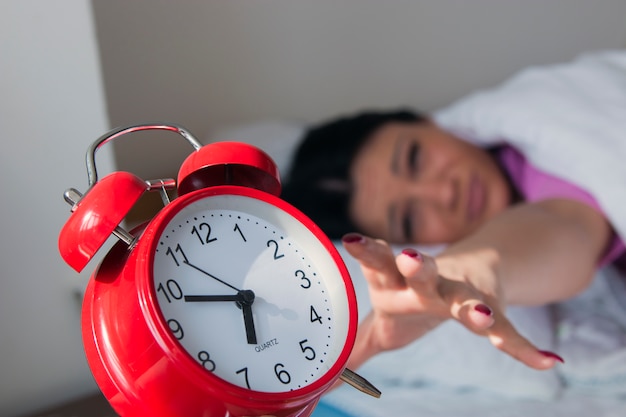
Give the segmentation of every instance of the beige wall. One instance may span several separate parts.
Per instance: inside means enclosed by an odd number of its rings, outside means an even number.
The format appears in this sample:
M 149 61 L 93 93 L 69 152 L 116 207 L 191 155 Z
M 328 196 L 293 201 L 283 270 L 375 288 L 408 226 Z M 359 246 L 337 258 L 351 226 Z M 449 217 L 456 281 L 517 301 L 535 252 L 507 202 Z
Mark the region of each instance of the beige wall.
M 585 50 L 626 46 L 626 1 L 620 0 L 303 0 L 212 1 L 189 0 L 107 0 L 94 3 L 110 117 L 114 125 L 146 120 L 163 119 L 179 122 L 204 139 L 217 126 L 268 118 L 309 121 L 366 107 L 410 105 L 426 110 L 437 108 L 476 88 L 493 85 L 524 66 L 566 60 Z M 117 148 L 118 165 L 125 169 L 137 169 L 140 174 L 150 176 L 162 175 L 163 170 L 175 173 L 179 161 L 190 150 L 178 141 L 133 141 Z M 148 147 L 153 150 L 148 162 L 143 155 Z
M 0 118 L 2 149 L 0 156 L 1 191 L 3 196 L 0 212 L 0 391 L 0 417 L 20 416 L 93 392 L 97 389 L 86 363 L 81 341 L 80 294 L 96 264 L 92 262 L 80 276 L 64 263 L 57 248 L 59 231 L 70 216 L 70 208 L 63 199 L 64 189 L 74 186 L 84 192 L 88 182 L 84 158 L 87 148 L 108 126 L 103 89 L 90 2 L 79 0 L 53 2 L 46 0 L 3 0 L 0 10 Z M 99 167 L 106 172 L 113 168 L 111 153 L 104 150 L 99 156 Z

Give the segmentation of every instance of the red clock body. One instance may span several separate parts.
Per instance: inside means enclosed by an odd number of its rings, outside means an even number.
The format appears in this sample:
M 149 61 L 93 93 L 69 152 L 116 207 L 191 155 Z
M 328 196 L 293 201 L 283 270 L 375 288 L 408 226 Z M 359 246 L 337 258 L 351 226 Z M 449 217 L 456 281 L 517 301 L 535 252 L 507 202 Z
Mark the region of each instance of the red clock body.
M 356 337 L 357 309 L 355 293 L 347 269 L 332 242 L 306 215 L 279 198 L 281 188 L 278 170 L 272 159 L 259 148 L 239 142 L 221 142 L 203 146 L 184 128 L 173 124 L 153 123 L 116 128 L 99 138 L 87 151 L 87 170 L 90 187 L 84 195 L 72 188 L 65 191 L 65 199 L 72 207 L 72 214 L 59 235 L 59 250 L 64 260 L 77 271 L 81 271 L 112 234 L 119 238 L 92 275 L 85 291 L 82 314 L 82 333 L 86 356 L 96 382 L 117 413 L 124 417 L 204 417 L 255 416 L 304 417 L 310 415 L 323 393 L 339 378 L 374 396 L 381 395 L 373 386 L 345 367 Z M 167 179 L 145 181 L 128 172 L 115 172 L 98 181 L 94 154 L 103 144 L 141 130 L 167 130 L 183 136 L 196 150 L 182 163 L 177 180 Z M 128 212 L 146 191 L 160 191 L 165 206 L 149 221 L 129 233 L 119 226 Z M 176 187 L 177 197 L 171 202 L 167 191 Z
M 342 373 L 354 342 L 357 324 L 356 299 L 348 273 L 332 242 L 303 214 L 274 195 L 250 187 L 234 186 L 212 186 L 186 193 L 167 205 L 149 222 L 133 232 L 138 238 L 131 247 L 120 241 L 113 247 L 93 275 L 86 289 L 83 308 L 83 340 L 88 361 L 97 383 L 115 410 L 124 417 L 308 416 L 321 396 Z M 234 298 L 254 293 L 256 298 L 249 308 L 251 318 L 246 322 L 244 301 L 233 298 L 215 302 L 196 302 L 199 291 L 206 301 L 220 293 Z M 268 357 L 264 351 L 286 349 L 280 356 Z M 246 339 L 249 323 L 253 327 L 255 340 Z M 303 327 L 310 328 L 292 340 L 288 337 Z M 220 357 L 220 351 L 230 351 L 235 358 Z M 301 367 L 312 375 L 297 376 Z M 280 269 L 290 256 L 294 263 Z M 228 367 L 232 370 L 222 375 L 217 371 Z M 290 304 L 285 299 L 296 297 L 301 299 Z M 276 308 L 285 310 L 282 318 L 275 312 Z M 267 388 L 274 379 L 278 388 Z M 251 258 L 237 260 L 237 254 Z M 265 374 L 266 380 L 257 378 L 258 374 Z M 220 330 L 222 319 L 228 324 Z M 216 267 L 221 262 L 228 266 Z

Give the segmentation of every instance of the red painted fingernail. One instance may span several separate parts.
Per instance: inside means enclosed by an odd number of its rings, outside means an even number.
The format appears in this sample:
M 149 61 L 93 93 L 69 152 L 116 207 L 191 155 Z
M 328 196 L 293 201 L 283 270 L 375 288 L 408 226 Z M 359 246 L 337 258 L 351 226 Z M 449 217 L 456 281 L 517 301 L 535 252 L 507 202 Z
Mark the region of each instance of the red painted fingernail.
M 346 243 L 363 243 L 365 240 L 363 236 L 357 233 L 348 233 L 342 237 L 342 241 Z
M 411 248 L 407 248 L 401 251 L 402 254 L 421 261 L 423 259 L 422 258 L 421 254 L 417 251 Z
M 564 363 L 564 360 L 558 355 L 552 352 L 543 350 L 539 350 L 539 353 L 549 358 L 555 359 L 556 360 L 562 363 Z
M 478 304 L 473 308 L 477 311 L 487 316 L 492 316 L 493 314 L 493 310 L 492 312 L 491 308 L 484 304 Z

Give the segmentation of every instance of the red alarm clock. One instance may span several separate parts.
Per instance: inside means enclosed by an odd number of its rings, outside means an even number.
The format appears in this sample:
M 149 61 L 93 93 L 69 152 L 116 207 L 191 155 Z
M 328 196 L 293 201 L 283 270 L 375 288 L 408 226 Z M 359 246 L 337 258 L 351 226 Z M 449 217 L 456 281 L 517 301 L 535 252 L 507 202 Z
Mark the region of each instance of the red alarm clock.
M 345 367 L 356 337 L 357 309 L 355 294 L 347 269 L 333 244 L 309 218 L 279 197 L 281 188 L 277 166 L 264 151 L 240 142 L 220 142 L 202 146 L 185 128 L 171 124 L 152 123 L 119 128 L 100 137 L 87 151 L 88 190 L 84 195 L 72 188 L 65 192 L 65 198 L 72 206 L 72 213 L 59 235 L 59 250 L 66 263 L 80 272 L 112 234 L 120 239 L 103 259 L 87 285 L 82 310 L 82 332 L 86 356 L 96 382 L 116 412 L 125 417 L 309 416 L 321 396 L 339 378 L 374 396 L 380 395 L 376 388 Z M 107 142 L 140 130 L 169 130 L 185 138 L 195 149 L 181 166 L 177 181 L 166 179 L 145 181 L 127 172 L 113 172 L 99 181 L 95 164 L 95 152 Z M 152 219 L 129 233 L 119 225 L 143 193 L 154 190 L 161 192 L 165 206 Z M 175 188 L 177 196 L 171 202 L 167 190 Z

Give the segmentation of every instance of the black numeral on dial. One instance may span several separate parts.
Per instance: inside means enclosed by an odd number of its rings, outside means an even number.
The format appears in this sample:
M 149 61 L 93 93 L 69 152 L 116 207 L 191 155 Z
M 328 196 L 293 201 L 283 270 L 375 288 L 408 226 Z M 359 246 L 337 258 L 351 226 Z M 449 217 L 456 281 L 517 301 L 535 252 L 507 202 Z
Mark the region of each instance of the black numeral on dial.
M 212 372 L 216 369 L 216 365 L 215 363 L 210 357 L 209 353 L 205 351 L 200 351 L 198 354 L 198 359 L 204 368 L 209 371 Z
M 173 251 L 171 247 L 167 248 L 166 254 L 172 257 L 177 266 L 180 266 L 179 259 L 176 254 L 180 254 L 183 263 L 188 263 L 188 261 L 180 245 L 181 244 L 177 244 L 175 249 Z
M 178 321 L 174 319 L 169 319 L 167 322 L 169 327 L 173 334 L 178 340 L 182 340 L 184 337 L 184 332 L 182 327 Z
M 247 240 L 241 229 L 237 223 L 236 222 L 234 229 L 232 230 L 238 232 L 241 237 L 245 243 Z
M 306 277 L 305 272 L 301 270 L 297 270 L 294 275 L 302 281 L 300 285 L 302 288 L 307 289 L 311 287 L 311 283 L 310 278 Z
M 270 248 L 268 247 L 274 246 L 274 250 L 273 259 L 276 260 L 281 258 L 285 256 L 283 255 L 285 254 L 279 253 L 279 247 L 278 243 L 274 240 L 269 240 L 267 243 L 267 247 Z
M 322 318 L 317 312 L 313 306 L 310 306 L 310 320 L 312 323 L 317 321 L 320 324 L 322 324 Z
M 161 292 L 165 297 L 168 303 L 172 303 L 172 299 L 179 300 L 183 298 L 183 291 L 175 280 L 170 279 L 166 281 L 165 287 L 161 282 L 157 288 L 157 292 Z
M 274 367 L 274 371 L 279 381 L 285 385 L 290 383 L 291 381 L 291 377 L 290 375 L 287 371 L 283 369 L 284 365 L 280 363 L 277 363 Z
M 243 374 L 246 386 L 249 390 L 251 388 L 249 383 L 248 376 L 248 369 L 249 368 L 245 367 L 241 369 L 237 371 L 236 370 L 236 374 Z
M 197 236 L 200 241 L 202 245 L 210 243 L 217 240 L 217 238 L 211 236 L 211 228 L 209 224 L 204 222 L 200 223 L 198 227 L 193 226 L 191 233 Z
M 305 339 L 299 342 L 300 348 L 305 355 L 305 358 L 310 361 L 315 359 L 316 355 L 315 350 L 310 346 L 306 346 L 305 344 L 308 340 L 309 339 Z

